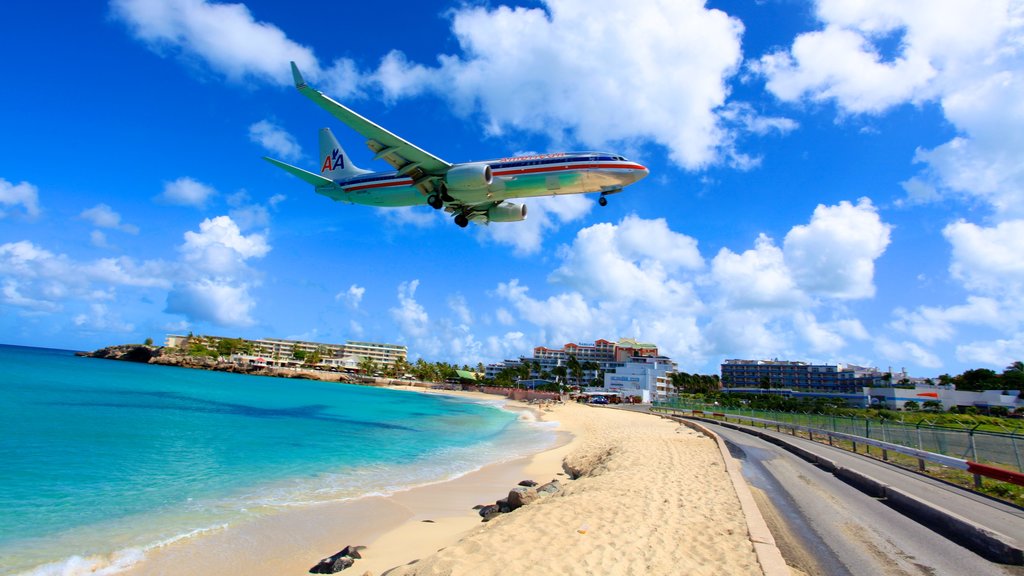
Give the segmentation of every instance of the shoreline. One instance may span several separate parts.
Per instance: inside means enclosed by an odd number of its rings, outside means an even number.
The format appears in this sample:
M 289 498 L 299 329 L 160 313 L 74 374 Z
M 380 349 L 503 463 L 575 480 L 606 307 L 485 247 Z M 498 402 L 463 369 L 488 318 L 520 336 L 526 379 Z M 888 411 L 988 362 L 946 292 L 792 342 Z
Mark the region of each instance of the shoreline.
M 378 574 L 428 555 L 480 524 L 482 520 L 472 506 L 491 503 L 502 497 L 520 481 L 528 478 L 543 482 L 556 478 L 565 478 L 561 468 L 562 458 L 573 442 L 572 434 L 561 428 L 555 430 L 555 445 L 541 452 L 504 462 L 491 463 L 455 478 L 402 490 L 386 496 L 368 496 L 345 502 L 327 503 L 279 512 L 218 531 L 182 540 L 147 551 L 145 558 L 124 572 L 129 575 L 219 573 L 230 571 L 256 575 L 304 574 L 322 558 L 332 555 L 347 545 L 363 545 L 368 547 L 352 569 L 359 574 L 367 572 Z M 546 413 L 536 407 L 481 393 L 429 389 L 413 386 L 387 386 L 394 389 L 426 394 L 437 394 L 490 403 L 504 402 L 504 408 L 513 411 L 530 411 L 542 422 Z

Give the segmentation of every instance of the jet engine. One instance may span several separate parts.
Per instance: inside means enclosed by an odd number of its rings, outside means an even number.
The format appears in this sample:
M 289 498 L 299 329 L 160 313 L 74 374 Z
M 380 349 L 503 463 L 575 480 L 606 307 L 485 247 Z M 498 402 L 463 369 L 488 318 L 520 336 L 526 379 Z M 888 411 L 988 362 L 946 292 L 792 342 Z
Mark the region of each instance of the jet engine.
M 485 188 L 490 185 L 493 179 L 491 167 L 486 164 L 465 164 L 450 168 L 445 176 L 445 184 L 449 190 L 477 190 Z
M 487 212 L 487 217 L 490 222 L 515 222 L 525 220 L 527 213 L 527 206 L 507 202 L 491 207 Z

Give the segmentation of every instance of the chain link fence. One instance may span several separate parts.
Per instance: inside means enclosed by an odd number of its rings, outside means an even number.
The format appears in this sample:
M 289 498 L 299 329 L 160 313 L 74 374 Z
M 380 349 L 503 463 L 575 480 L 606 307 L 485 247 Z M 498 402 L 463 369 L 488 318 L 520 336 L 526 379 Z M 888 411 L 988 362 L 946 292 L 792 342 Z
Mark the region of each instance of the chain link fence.
M 709 413 L 720 413 L 736 417 L 753 417 L 786 424 L 792 424 L 825 431 L 838 432 L 891 443 L 948 456 L 1024 471 L 1024 429 L 1019 428 L 998 432 L 978 429 L 980 425 L 966 424 L 959 428 L 931 424 L 926 422 L 910 423 L 892 420 L 877 420 L 868 418 L 814 413 L 795 413 L 736 408 L 730 408 L 692 401 L 655 402 L 656 406 L 681 410 L 699 410 Z

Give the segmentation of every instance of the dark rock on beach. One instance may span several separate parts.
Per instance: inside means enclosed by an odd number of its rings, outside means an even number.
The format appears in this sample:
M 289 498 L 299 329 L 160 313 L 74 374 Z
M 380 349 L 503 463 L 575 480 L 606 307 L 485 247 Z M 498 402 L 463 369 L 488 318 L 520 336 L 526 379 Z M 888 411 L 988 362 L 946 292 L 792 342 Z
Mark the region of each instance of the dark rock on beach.
M 537 488 L 537 491 L 540 496 L 549 496 L 561 491 L 561 483 L 556 479 Z
M 535 487 L 539 484 L 535 481 L 531 480 L 523 480 L 518 483 L 518 486 L 531 487 Z
M 500 507 L 497 505 L 487 505 L 481 507 L 478 511 L 479 515 L 486 518 L 490 514 L 500 514 Z
M 339 552 L 327 558 L 322 559 L 318 564 L 310 569 L 308 573 L 319 574 L 332 574 L 348 568 L 354 564 L 355 560 L 361 558 L 359 551 L 364 546 L 347 546 Z
M 515 510 L 529 504 L 538 499 L 538 494 L 537 490 L 531 487 L 519 486 L 510 490 L 508 497 L 508 505 L 511 510 Z

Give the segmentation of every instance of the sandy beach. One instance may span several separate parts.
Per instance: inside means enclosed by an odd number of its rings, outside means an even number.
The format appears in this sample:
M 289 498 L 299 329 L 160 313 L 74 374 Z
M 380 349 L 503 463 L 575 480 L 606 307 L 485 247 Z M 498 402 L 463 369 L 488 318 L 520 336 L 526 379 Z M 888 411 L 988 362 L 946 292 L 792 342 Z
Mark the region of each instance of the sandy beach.
M 538 419 L 557 421 L 564 440 L 555 448 L 518 461 L 493 465 L 451 481 L 412 489 L 389 496 L 297 509 L 155 550 L 129 574 L 305 574 L 318 560 L 348 545 L 366 545 L 362 558 L 343 573 L 364 575 L 519 574 L 762 574 L 736 492 L 724 466 L 722 454 L 713 440 L 680 424 L 648 415 L 567 403 L 538 410 Z M 483 524 L 473 505 L 494 503 L 524 478 L 543 483 L 558 478 L 563 491 Z M 512 401 L 510 408 L 528 406 Z

